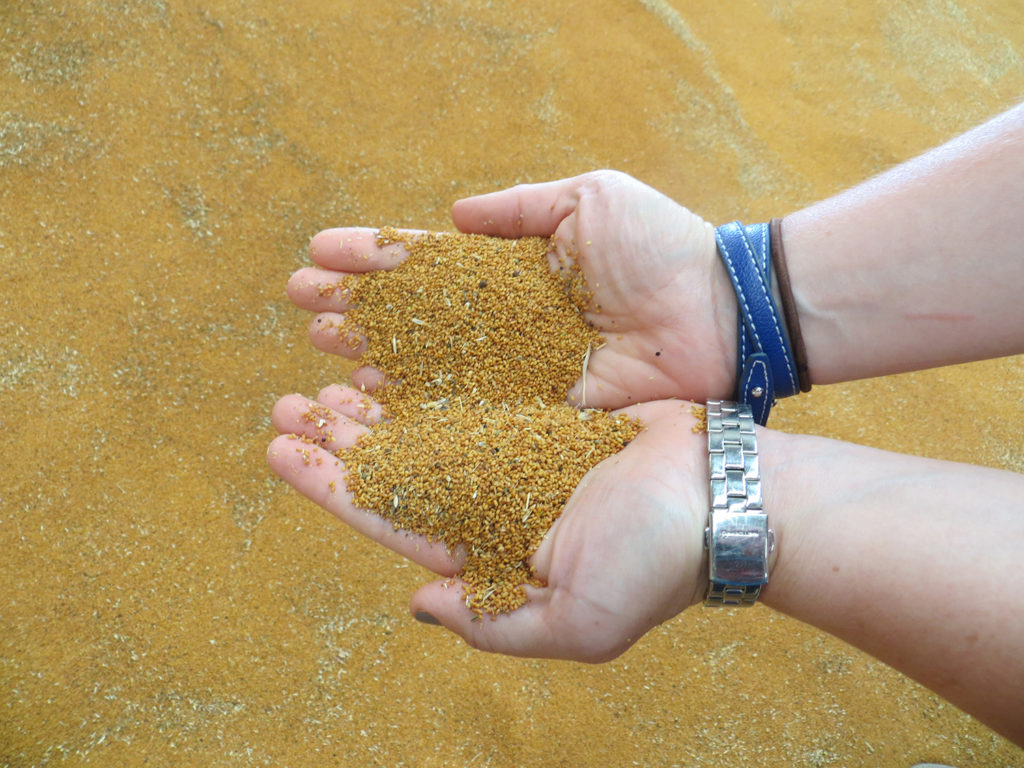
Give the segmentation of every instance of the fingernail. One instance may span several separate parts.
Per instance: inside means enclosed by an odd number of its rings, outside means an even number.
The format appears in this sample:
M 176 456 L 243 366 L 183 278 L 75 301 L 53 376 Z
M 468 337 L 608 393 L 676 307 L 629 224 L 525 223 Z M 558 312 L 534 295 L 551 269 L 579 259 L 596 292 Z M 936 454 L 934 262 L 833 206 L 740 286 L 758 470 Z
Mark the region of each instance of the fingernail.
M 438 619 L 428 612 L 420 610 L 416 612 L 414 617 L 419 622 L 430 625 L 441 625 L 441 623 Z

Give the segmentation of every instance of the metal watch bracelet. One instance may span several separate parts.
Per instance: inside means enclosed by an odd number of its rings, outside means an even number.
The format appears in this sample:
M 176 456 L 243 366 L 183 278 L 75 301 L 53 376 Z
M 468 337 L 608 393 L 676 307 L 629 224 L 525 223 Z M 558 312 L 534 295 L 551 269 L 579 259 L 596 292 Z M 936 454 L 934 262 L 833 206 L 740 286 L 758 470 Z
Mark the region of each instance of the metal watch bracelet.
M 750 606 L 755 603 L 768 579 L 769 561 L 774 548 L 774 533 L 768 526 L 768 518 L 762 507 L 761 477 L 753 415 L 749 405 L 723 401 L 707 402 L 707 427 L 710 470 L 710 509 L 704 544 L 708 551 L 709 567 L 709 584 L 705 606 Z

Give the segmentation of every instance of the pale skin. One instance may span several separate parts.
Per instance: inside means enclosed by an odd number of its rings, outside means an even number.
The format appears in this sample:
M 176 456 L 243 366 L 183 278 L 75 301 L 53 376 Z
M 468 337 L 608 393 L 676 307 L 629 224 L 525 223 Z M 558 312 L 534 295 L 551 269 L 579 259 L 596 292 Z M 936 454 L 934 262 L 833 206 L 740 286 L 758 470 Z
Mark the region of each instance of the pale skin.
M 603 661 L 621 654 L 648 630 L 701 600 L 706 585 L 706 559 L 701 544 L 708 506 L 706 444 L 685 401 L 730 396 L 735 372 L 735 300 L 717 255 L 711 224 L 622 173 L 600 172 L 546 184 L 526 185 L 457 202 L 452 217 L 459 230 L 505 236 L 556 235 L 552 261 L 576 259 L 602 310 L 589 316 L 608 343 L 589 358 L 585 406 L 628 409 L 649 426 L 636 441 L 588 473 L 534 557 L 533 566 L 547 586 L 530 590 L 527 606 L 491 621 L 473 621 L 456 578 L 461 554 L 398 531 L 376 515 L 354 508 L 344 486 L 344 465 L 333 456 L 379 419 L 379 409 L 357 389 L 329 386 L 316 400 L 333 414 L 322 428 L 302 418 L 311 401 L 295 394 L 281 399 L 272 418 L 281 435 L 270 445 L 270 465 L 289 483 L 353 527 L 443 577 L 420 588 L 411 601 L 412 614 L 455 631 L 474 647 L 514 655 Z M 850 444 L 765 430 L 759 432 L 766 505 L 776 534 L 779 554 L 763 603 L 841 637 L 918 680 L 1020 745 L 1024 743 L 1024 571 L 1019 564 L 1024 532 L 1024 477 L 1014 473 L 893 454 Z M 1024 108 L 1019 107 L 950 143 L 838 196 L 785 217 L 783 236 L 813 383 L 826 383 L 1024 352 Z M 377 247 L 371 229 L 325 230 L 310 243 L 315 268 L 297 271 L 288 286 L 295 304 L 318 314 L 310 334 L 319 349 L 358 358 L 363 346 L 338 339 L 335 319 L 347 309 L 343 291 L 320 290 L 371 270 L 393 268 L 405 254 L 399 246 Z M 353 378 L 369 392 L 381 383 L 381 374 L 363 367 Z M 323 448 L 296 442 L 291 433 L 322 439 Z M 583 391 L 578 382 L 567 397 L 578 405 Z

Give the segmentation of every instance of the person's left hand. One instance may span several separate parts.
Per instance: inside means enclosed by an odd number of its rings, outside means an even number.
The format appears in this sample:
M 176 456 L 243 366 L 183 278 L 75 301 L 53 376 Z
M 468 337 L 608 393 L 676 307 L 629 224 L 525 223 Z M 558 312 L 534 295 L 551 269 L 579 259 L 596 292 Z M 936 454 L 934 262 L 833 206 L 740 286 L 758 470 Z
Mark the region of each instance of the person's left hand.
M 700 401 L 731 396 L 736 381 L 737 300 L 718 254 L 713 226 L 659 192 L 621 172 L 599 171 L 560 181 L 524 185 L 458 201 L 452 208 L 453 221 L 460 231 L 512 238 L 531 236 L 553 237 L 549 261 L 552 270 L 578 269 L 591 295 L 584 316 L 602 336 L 605 343 L 589 356 L 586 372 L 570 389 L 567 400 L 577 406 L 615 409 L 638 403 L 676 397 Z M 358 360 L 366 348 L 366 339 L 344 322 L 349 305 L 347 290 L 366 272 L 395 269 L 409 254 L 401 242 L 379 245 L 375 229 L 343 228 L 320 231 L 310 242 L 310 255 L 317 266 L 298 270 L 289 281 L 288 294 L 297 307 L 318 313 L 310 328 L 311 341 L 319 349 Z M 371 391 L 386 373 L 365 366 L 353 372 L 353 381 Z
M 333 452 L 349 447 L 380 417 L 380 409 L 355 389 L 333 386 L 321 392 L 318 404 L 296 394 L 282 398 L 274 409 L 273 422 L 282 435 L 272 442 L 267 459 L 274 470 L 296 489 L 366 535 L 445 578 L 426 584 L 412 597 L 411 612 L 421 620 L 434 620 L 461 636 L 474 648 L 511 655 L 601 662 L 620 655 L 649 630 L 699 600 L 706 582 L 702 540 L 708 502 L 705 435 L 693 432 L 695 420 L 689 403 L 674 401 L 649 402 L 624 411 L 645 422 L 647 428 L 622 451 L 597 465 L 585 476 L 530 562 L 545 587 L 527 587 L 528 603 L 511 613 L 478 619 L 465 605 L 462 583 L 454 577 L 464 560 L 461 551 L 450 552 L 442 545 L 395 529 L 384 517 L 356 508 L 345 486 L 345 465 Z M 311 404 L 320 417 L 308 419 Z M 296 440 L 295 433 L 311 439 L 307 442 Z

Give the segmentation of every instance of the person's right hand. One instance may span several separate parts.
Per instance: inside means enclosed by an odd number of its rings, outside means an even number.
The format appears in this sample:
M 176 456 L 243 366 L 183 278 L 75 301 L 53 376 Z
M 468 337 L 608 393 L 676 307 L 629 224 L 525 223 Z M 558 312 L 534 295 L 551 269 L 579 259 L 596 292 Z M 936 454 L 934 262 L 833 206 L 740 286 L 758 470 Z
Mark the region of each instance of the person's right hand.
M 478 649 L 510 655 L 598 662 L 618 657 L 650 629 L 698 601 L 706 588 L 706 558 L 702 546 L 709 499 L 706 435 L 695 430 L 696 420 L 691 404 L 677 401 L 650 402 L 629 408 L 624 413 L 645 422 L 645 429 L 619 452 L 593 467 L 580 483 L 529 563 L 544 586 L 526 586 L 528 602 L 510 613 L 480 619 L 465 604 L 464 584 L 456 576 L 466 560 L 462 545 L 449 552 L 443 543 L 397 529 L 374 510 L 359 509 L 346 485 L 345 451 L 381 419 L 381 407 L 357 390 L 335 385 L 322 391 L 315 402 L 298 395 L 286 395 L 274 406 L 273 424 L 281 434 L 271 443 L 267 460 L 277 474 L 303 494 L 363 534 L 440 576 L 421 587 L 411 599 L 411 613 L 422 621 L 441 624 Z
M 460 231 L 508 237 L 554 236 L 553 267 L 577 264 L 593 296 L 586 317 L 599 330 L 607 343 L 589 356 L 585 394 L 581 379 L 569 392 L 569 401 L 580 406 L 615 409 L 636 403 L 675 397 L 703 401 L 732 394 L 736 365 L 736 298 L 717 253 L 713 226 L 655 190 L 620 172 L 600 171 L 561 181 L 528 185 L 457 201 L 451 214 Z M 309 245 L 312 258 L 319 266 L 298 271 L 289 282 L 289 295 L 299 307 L 319 313 L 310 330 L 315 347 L 357 359 L 365 347 L 360 338 L 339 337 L 340 314 L 348 309 L 343 286 L 355 273 L 394 268 L 407 254 L 402 244 L 378 246 L 372 229 L 332 229 L 317 234 Z M 360 369 L 352 377 L 370 391 L 379 381 L 379 372 Z

